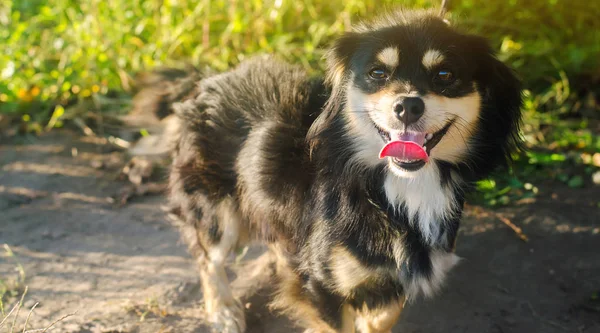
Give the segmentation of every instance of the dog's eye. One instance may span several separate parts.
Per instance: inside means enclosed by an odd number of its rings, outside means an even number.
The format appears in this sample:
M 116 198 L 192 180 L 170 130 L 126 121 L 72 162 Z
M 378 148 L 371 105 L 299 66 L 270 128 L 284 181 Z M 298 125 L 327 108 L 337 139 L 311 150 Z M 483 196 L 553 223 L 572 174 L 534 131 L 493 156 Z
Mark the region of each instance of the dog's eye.
M 445 84 L 449 84 L 453 82 L 454 82 L 455 78 L 453 73 L 449 70 L 439 70 L 435 76 L 434 79 L 437 83 Z
M 373 68 L 369 73 L 369 77 L 370 77 L 375 80 L 383 80 L 388 78 L 389 76 L 388 72 L 384 69 L 380 68 Z

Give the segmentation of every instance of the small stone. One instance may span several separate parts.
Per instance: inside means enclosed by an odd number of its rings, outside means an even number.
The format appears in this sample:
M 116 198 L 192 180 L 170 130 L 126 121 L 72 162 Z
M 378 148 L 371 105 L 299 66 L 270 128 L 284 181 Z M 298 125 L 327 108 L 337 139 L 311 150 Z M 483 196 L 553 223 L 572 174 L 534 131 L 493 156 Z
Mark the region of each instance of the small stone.
M 99 160 L 94 160 L 90 163 L 92 167 L 96 169 L 100 169 L 104 168 L 105 165 L 104 165 L 103 161 Z
M 510 326 L 514 326 L 517 322 L 515 318 L 511 316 L 506 316 L 504 319 L 505 323 Z
M 28 310 L 32 309 L 35 304 L 37 303 L 39 304 L 35 307 L 37 308 L 41 307 L 41 303 L 40 305 L 36 300 L 31 299 L 26 301 L 23 304 L 23 308 Z
M 569 292 L 571 288 L 569 288 L 569 287 L 566 283 L 562 282 L 561 281 L 558 285 L 558 287 L 561 291 L 567 293 L 565 292 Z
M 592 157 L 592 164 L 595 166 L 600 167 L 600 153 L 595 153 Z
M 600 185 L 600 171 L 596 171 L 592 176 L 592 180 L 595 185 Z

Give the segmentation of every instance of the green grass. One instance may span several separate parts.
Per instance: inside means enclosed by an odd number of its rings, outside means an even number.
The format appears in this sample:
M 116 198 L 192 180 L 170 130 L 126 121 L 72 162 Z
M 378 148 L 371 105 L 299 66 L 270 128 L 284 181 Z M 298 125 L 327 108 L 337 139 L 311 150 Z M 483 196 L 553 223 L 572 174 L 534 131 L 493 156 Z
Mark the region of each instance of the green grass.
M 53 321 L 44 328 L 34 329 L 30 329 L 29 324 L 31 318 L 36 308 L 40 304 L 37 302 L 26 312 L 21 310 L 28 310 L 23 308 L 24 306 L 24 302 L 28 289 L 26 286 L 18 300 L 10 309 L 5 309 L 2 302 L 0 302 L 0 330 L 10 333 L 22 332 L 23 333 L 31 333 L 35 332 L 44 333 L 48 331 L 56 324 L 76 314 L 77 313 L 71 313 L 63 316 Z M 25 318 L 22 318 L 21 314 L 23 314 Z
M 359 18 L 367 18 L 393 6 L 396 1 L 290 0 L 256 1 L 216 0 L 144 0 L 140 1 L 110 0 L 75 1 L 71 0 L 0 0 L 0 22 L 7 28 L 0 30 L 0 43 L 7 50 L 0 55 L 0 112 L 40 113 L 39 101 L 44 108 L 65 102 L 74 97 L 85 98 L 93 94 L 128 91 L 131 85 L 131 74 L 165 64 L 180 64 L 184 61 L 197 65 L 206 64 L 223 71 L 255 53 L 276 53 L 313 71 L 321 70 L 323 50 L 331 40 Z M 449 19 L 472 31 L 487 36 L 500 53 L 500 57 L 516 69 L 524 79 L 527 87 L 541 97 L 535 101 L 540 108 L 565 104 L 577 87 L 575 80 L 596 75 L 600 66 L 600 23 L 593 14 L 600 12 L 600 2 L 579 0 L 529 0 L 513 1 L 455 0 Z M 401 3 L 406 7 L 428 8 L 439 1 L 408 0 Z
M 0 45 L 4 51 L 0 55 L 0 127 L 3 114 L 18 122 L 22 132 L 38 133 L 62 126 L 79 113 L 119 114 L 127 111 L 129 98 L 134 90 L 134 73 L 165 65 L 181 66 L 184 62 L 225 70 L 256 53 L 275 53 L 287 60 L 301 64 L 311 72 L 322 72 L 322 56 L 328 43 L 360 18 L 368 18 L 396 5 L 414 8 L 428 8 L 439 5 L 440 1 L 414 0 L 397 1 L 385 0 L 266 0 L 143 0 L 139 1 L 117 0 L 0 0 Z M 492 204 L 512 201 L 512 195 L 531 194 L 524 186 L 549 172 L 551 177 L 575 186 L 585 186 L 596 166 L 579 162 L 573 154 L 592 154 L 600 152 L 598 135 L 600 83 L 600 21 L 596 17 L 600 10 L 600 1 L 578 0 L 453 0 L 449 19 L 468 30 L 488 37 L 502 60 L 514 68 L 523 80 L 526 90 L 524 135 L 533 155 L 520 155 L 513 172 L 495 179 L 495 187 L 484 191 Z M 561 160 L 553 160 L 553 156 L 563 156 Z
M 139 319 L 140 323 L 141 322 L 151 317 L 159 318 L 168 316 L 169 314 L 165 306 L 161 305 L 159 299 L 154 296 L 148 298 L 143 302 L 137 303 L 127 304 L 124 309 L 128 314 L 136 315 Z
M 4 244 L 3 247 L 4 250 L 2 256 L 14 264 L 14 273 L 6 276 L 0 276 L 0 312 L 4 314 L 3 302 L 16 297 L 24 292 L 26 276 L 24 268 L 8 244 Z

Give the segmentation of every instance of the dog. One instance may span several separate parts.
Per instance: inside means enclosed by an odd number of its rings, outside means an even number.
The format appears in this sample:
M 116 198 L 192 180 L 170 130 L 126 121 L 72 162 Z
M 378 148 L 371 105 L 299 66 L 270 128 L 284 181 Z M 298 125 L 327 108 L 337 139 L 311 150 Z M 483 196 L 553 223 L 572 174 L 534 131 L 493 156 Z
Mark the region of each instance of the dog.
M 244 309 L 230 290 L 224 264 L 231 251 L 254 239 L 266 242 L 277 258 L 276 271 L 277 287 L 272 304 L 309 332 L 390 332 L 407 301 L 438 292 L 451 268 L 459 262 L 454 247 L 466 193 L 499 166 L 507 164 L 520 143 L 519 134 L 521 98 L 520 81 L 510 68 L 497 59 L 485 38 L 459 31 L 430 11 L 398 11 L 358 25 L 338 38 L 326 54 L 326 76 L 309 76 L 302 68 L 265 56 L 247 60 L 229 72 L 206 75 L 185 93 L 186 100 L 160 100 L 161 106 L 175 113 L 180 127 L 171 139 L 173 158 L 169 179 L 169 216 L 178 225 L 200 272 L 207 316 L 215 332 L 245 332 Z

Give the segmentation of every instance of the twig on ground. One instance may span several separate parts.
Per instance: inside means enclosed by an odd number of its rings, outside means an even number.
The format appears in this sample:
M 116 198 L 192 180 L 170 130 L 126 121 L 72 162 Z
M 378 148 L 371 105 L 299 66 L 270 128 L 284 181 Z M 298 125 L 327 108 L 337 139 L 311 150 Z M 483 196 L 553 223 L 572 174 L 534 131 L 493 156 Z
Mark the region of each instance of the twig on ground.
M 8 319 L 13 312 L 17 309 L 18 305 L 18 302 L 11 310 L 2 320 L 1 322 L 0 320 L 0 328 L 2 328 L 2 327 L 7 319 Z
M 57 323 L 64 320 L 65 319 L 69 317 L 74 316 L 77 312 L 76 310 L 75 312 L 65 315 L 62 317 L 58 319 L 53 322 L 47 327 L 45 329 L 41 330 L 41 333 L 45 333 L 47 331 L 53 326 Z M 26 331 L 29 332 L 34 332 L 32 331 Z M 38 329 L 37 331 L 39 331 Z
M 94 131 L 88 126 L 86 125 L 84 120 L 79 117 L 75 117 L 73 120 L 73 123 L 81 129 L 83 133 L 87 136 L 90 136 L 95 135 Z
M 40 329 L 27 330 L 27 326 L 35 308 L 40 304 L 37 301 L 32 307 L 29 312 L 26 318 L 23 328 L 22 333 L 36 333 L 38 332 L 45 333 L 57 323 L 64 320 L 69 317 L 76 315 L 77 311 L 63 316 L 53 322 L 48 326 L 46 328 Z M 1 329 L 10 317 L 16 310 L 9 332 L 13 333 L 19 314 L 20 310 L 23 306 L 23 302 L 28 290 L 27 285 L 18 303 L 16 303 L 10 311 L 0 322 L 0 327 Z
M 35 308 L 38 306 L 39 302 L 36 302 L 30 310 L 27 317 L 24 325 L 23 330 L 22 332 L 25 333 L 26 331 L 29 320 Z
M 481 206 L 469 206 L 473 208 L 475 214 L 479 217 L 488 217 L 492 216 L 498 219 L 512 230 L 516 234 L 518 238 L 527 243 L 529 240 L 528 236 L 524 233 L 520 227 L 511 222 L 511 220 L 501 213 L 495 212 L 485 207 Z
M 24 291 L 20 299 L 18 304 L 17 311 L 13 319 L 13 320 L 10 331 L 12 333 L 14 330 L 15 325 L 21 308 L 23 304 L 23 301 L 28 290 L 28 286 L 26 286 Z
M 553 321 L 546 319 L 538 314 L 537 312 L 529 301 L 525 301 L 526 306 L 527 305 L 531 312 L 533 316 L 537 318 L 539 320 L 550 325 L 561 329 L 565 331 L 569 331 L 569 329 Z
M 523 232 L 521 228 L 517 226 L 513 223 L 507 218 L 501 214 L 499 213 L 494 213 L 494 216 L 514 231 L 515 233 L 522 241 L 527 242 L 529 241 L 529 238 Z
M 110 136 L 108 139 L 109 142 L 118 147 L 123 149 L 127 149 L 130 148 L 131 144 L 131 143 L 118 137 Z
M 129 202 L 133 197 L 138 197 L 148 195 L 165 193 L 164 192 L 167 188 L 167 184 L 159 182 L 150 182 L 145 184 L 127 186 L 122 189 L 119 194 L 116 195 L 115 200 L 118 206 L 123 206 Z

